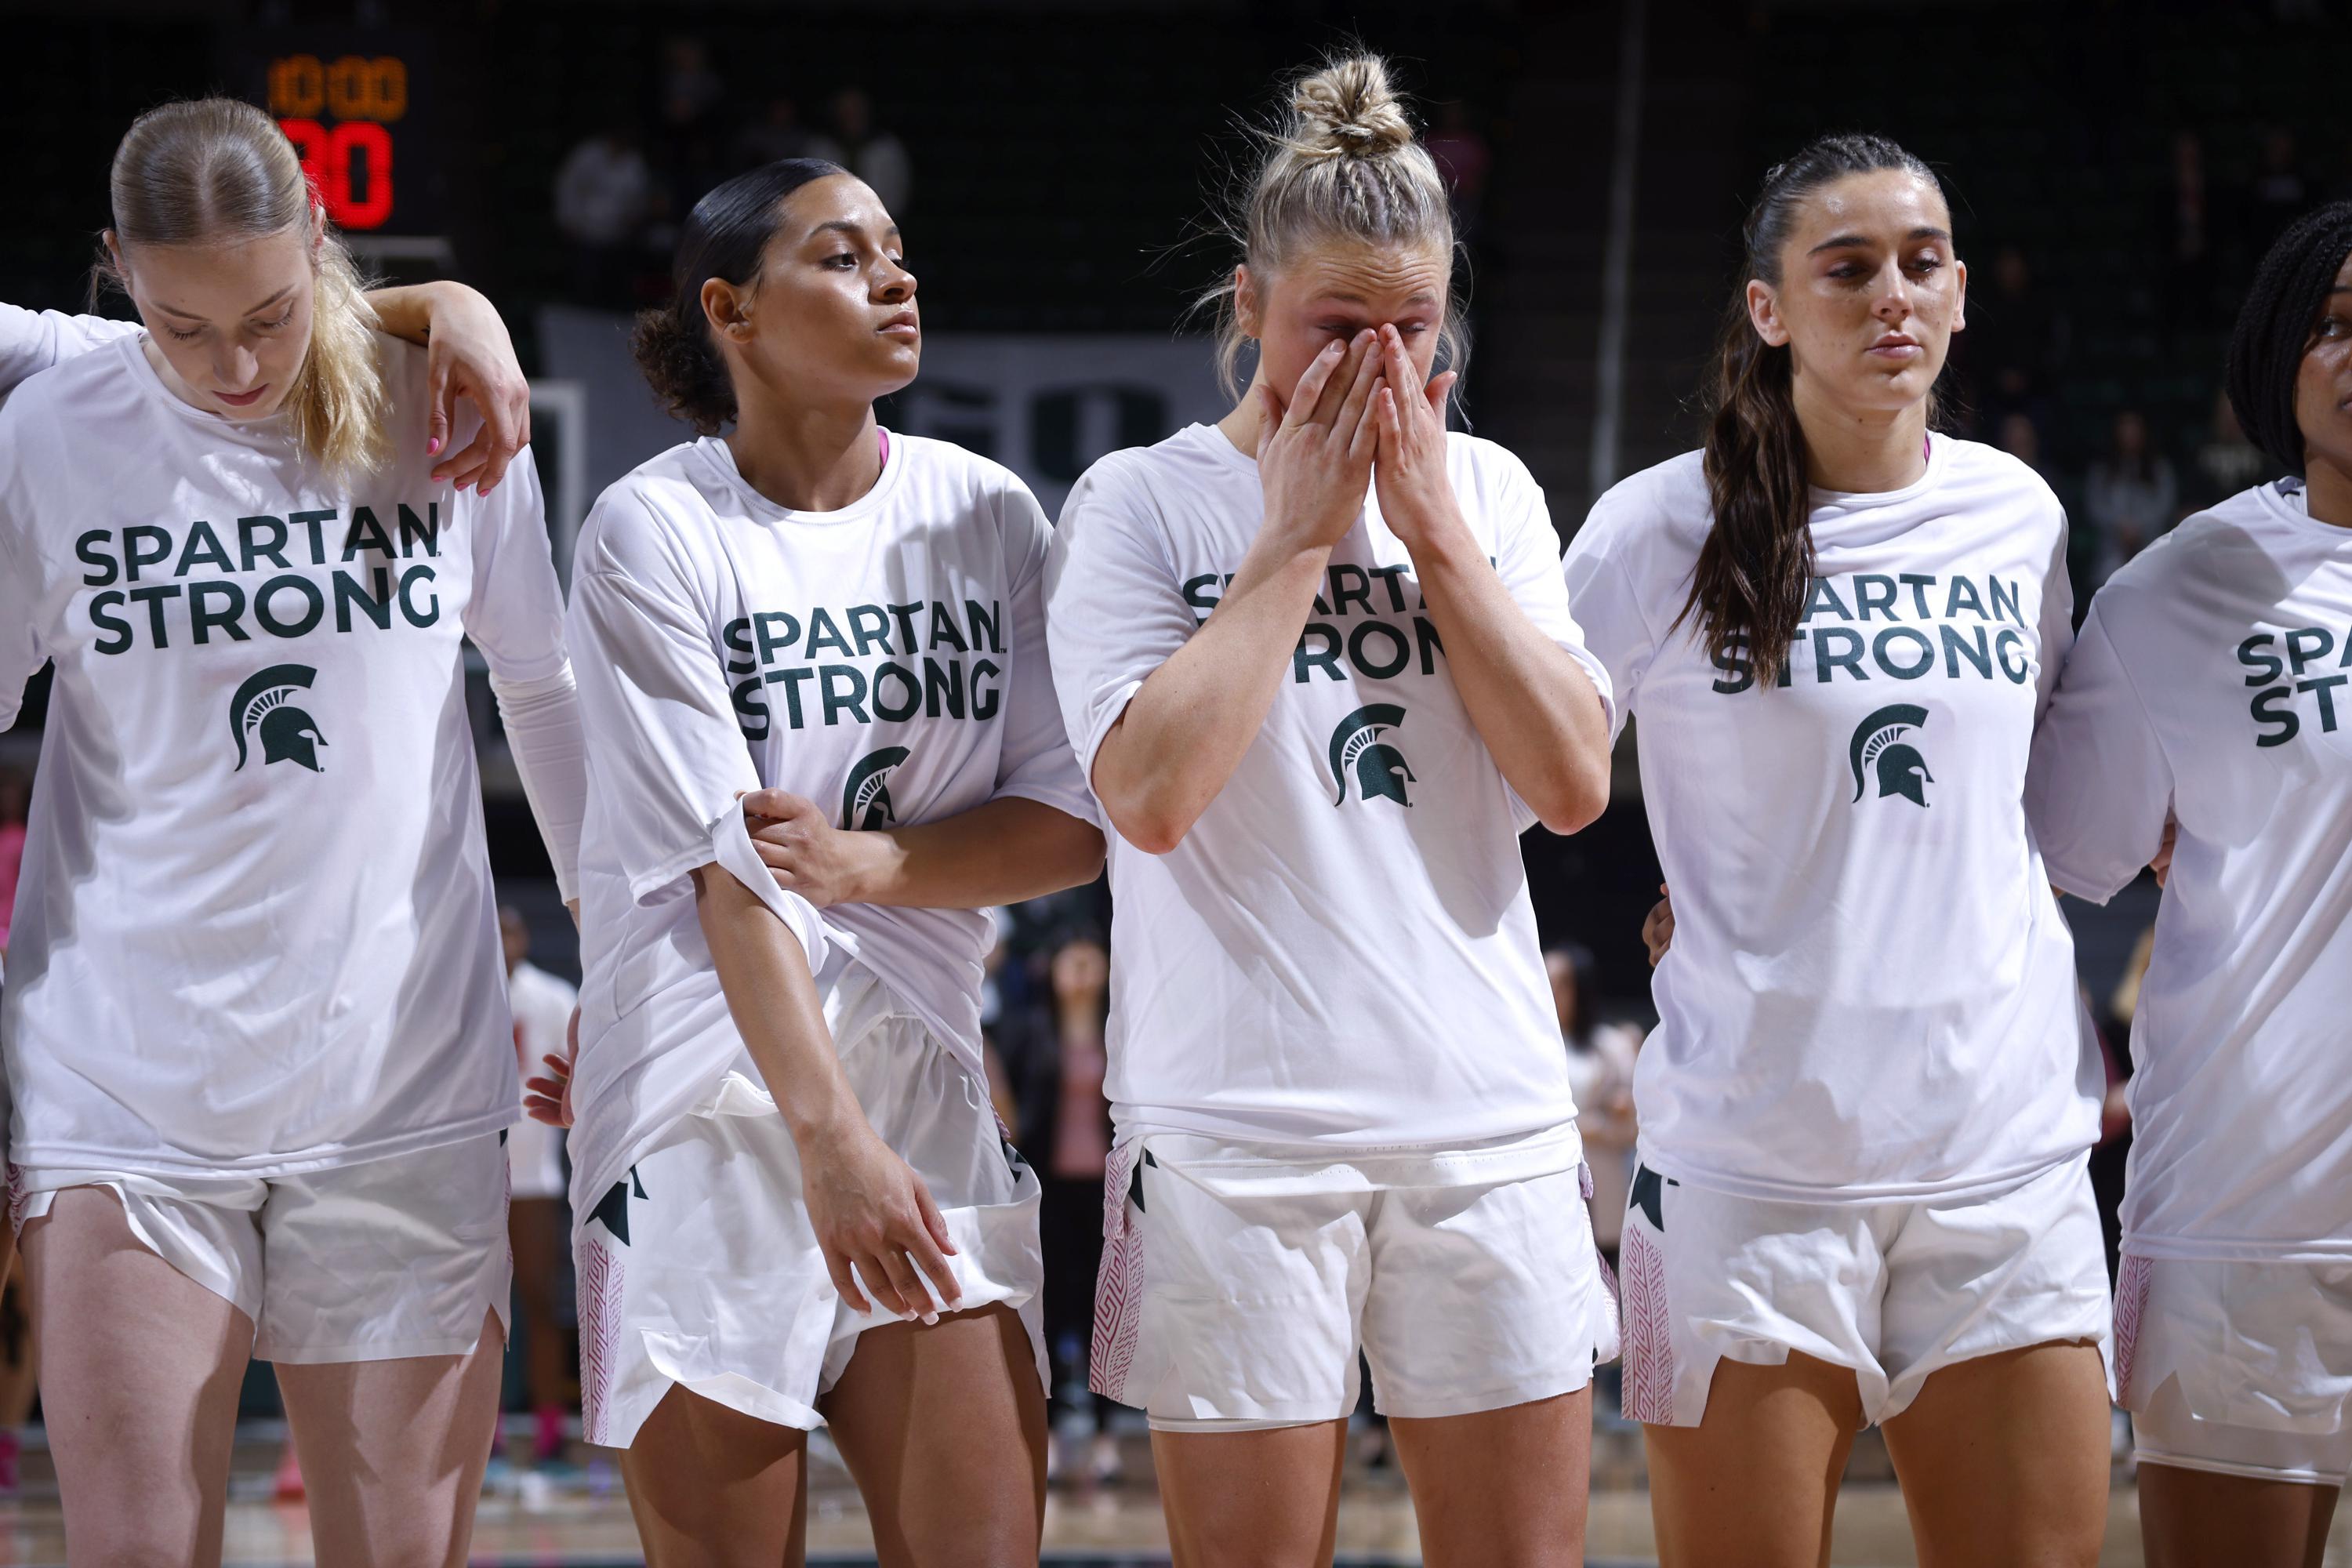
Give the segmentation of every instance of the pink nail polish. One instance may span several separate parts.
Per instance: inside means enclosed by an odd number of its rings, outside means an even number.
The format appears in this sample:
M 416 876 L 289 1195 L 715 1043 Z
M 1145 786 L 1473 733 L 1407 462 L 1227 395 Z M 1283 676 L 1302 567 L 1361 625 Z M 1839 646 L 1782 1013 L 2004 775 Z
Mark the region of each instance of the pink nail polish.
M 427 450 L 428 457 L 437 455 L 443 444 L 441 438 L 437 437 L 428 438 Z

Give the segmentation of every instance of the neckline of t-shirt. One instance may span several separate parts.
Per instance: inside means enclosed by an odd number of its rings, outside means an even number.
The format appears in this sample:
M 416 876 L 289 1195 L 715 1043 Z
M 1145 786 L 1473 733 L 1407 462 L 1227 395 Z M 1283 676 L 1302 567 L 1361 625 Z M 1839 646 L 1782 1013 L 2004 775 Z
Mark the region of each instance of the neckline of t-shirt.
M 1813 486 L 1810 489 L 1810 503 L 1814 511 L 1831 510 L 1849 515 L 1908 503 L 1937 486 L 1948 465 L 1951 444 L 1949 438 L 1930 431 L 1926 437 L 1927 465 L 1921 477 L 1906 487 L 1887 491 L 1839 491 Z
M 131 375 L 142 395 L 214 436 L 243 440 L 255 445 L 273 445 L 289 440 L 292 433 L 284 409 L 261 421 L 236 421 L 188 403 L 171 389 L 143 352 L 149 334 L 140 331 L 123 334 L 113 345 L 128 363 Z
M 1188 430 L 1203 441 L 1230 466 L 1255 478 L 1258 472 L 1257 460 L 1252 454 L 1242 451 L 1223 431 L 1221 425 L 1195 423 Z
M 899 482 L 908 459 L 908 441 L 903 434 L 895 441 L 878 426 L 883 464 L 876 483 L 866 494 L 844 507 L 828 510 L 804 510 L 782 507 L 759 492 L 743 478 L 723 437 L 704 437 L 697 443 L 730 489 L 735 491 L 754 516 L 764 521 L 812 527 L 831 527 L 865 521 L 886 505 Z
M 2313 518 L 2308 511 L 2307 494 L 2299 479 L 2284 479 L 2266 481 L 2256 488 L 2257 496 L 2265 512 L 2290 527 L 2340 544 L 2352 543 L 2352 529 Z

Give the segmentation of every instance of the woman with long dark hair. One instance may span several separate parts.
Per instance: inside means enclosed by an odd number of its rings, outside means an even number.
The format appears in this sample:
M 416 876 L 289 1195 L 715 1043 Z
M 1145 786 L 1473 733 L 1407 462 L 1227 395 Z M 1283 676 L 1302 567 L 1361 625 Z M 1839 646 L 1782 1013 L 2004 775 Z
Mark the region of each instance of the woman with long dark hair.
M 953 445 L 883 431 L 872 405 L 915 378 L 921 333 L 898 229 L 870 188 L 830 163 L 792 159 L 728 180 L 697 203 L 678 245 L 674 302 L 640 318 L 635 350 L 651 385 L 702 437 L 644 463 L 601 497 L 580 540 L 571 607 L 591 763 L 583 850 L 583 979 L 576 1084 L 538 1079 L 543 1100 L 577 1101 L 572 1149 L 587 1436 L 627 1450 L 623 1470 L 649 1561 L 659 1565 L 799 1561 L 806 1519 L 806 1433 L 827 1425 L 864 1496 L 885 1563 L 1034 1563 L 1045 1471 L 1038 1181 L 995 1121 L 982 1068 L 980 995 L 994 906 L 1090 879 L 1103 850 L 1053 695 L 1041 618 L 1046 521 L 1014 475 Z
M 2076 1006 L 2072 946 L 2027 827 L 2021 795 L 2033 727 L 2070 637 L 2064 517 L 2046 486 L 2014 458 L 1933 431 L 1934 388 L 1966 300 L 1946 197 L 1927 165 L 1880 137 L 1828 137 L 1770 171 L 1747 224 L 1745 268 L 1720 338 L 1706 447 L 1627 479 L 1601 498 L 1568 553 L 1572 607 L 1638 728 L 1647 811 L 1674 899 L 1674 941 L 1653 982 L 1661 1021 L 1635 1066 L 1640 1155 L 1622 1244 L 1627 1412 L 1645 1423 L 1663 1560 L 1669 1563 L 1817 1563 L 1854 1429 L 1882 1422 L 1926 1561 L 2086 1564 L 2095 1558 L 2106 1509 L 2105 1268 L 2084 1157 L 2097 1130 L 2098 1064 Z
M 2064 890 L 2104 902 L 2159 858 L 2169 864 L 2132 1029 L 2132 1128 L 2115 1321 L 2116 1397 L 2134 1415 L 2143 1539 L 2150 1568 L 2228 1562 L 2261 1568 L 2317 1568 L 2352 1454 L 2352 1075 L 2345 1071 L 2344 1023 L 2352 996 L 2352 711 L 2345 700 L 2352 613 L 2352 203 L 2336 202 L 2291 226 L 2264 259 L 2234 330 L 2227 379 L 2240 421 L 2283 474 L 2195 515 L 2122 568 L 2095 596 L 2037 740 L 2027 802 L 2053 879 Z

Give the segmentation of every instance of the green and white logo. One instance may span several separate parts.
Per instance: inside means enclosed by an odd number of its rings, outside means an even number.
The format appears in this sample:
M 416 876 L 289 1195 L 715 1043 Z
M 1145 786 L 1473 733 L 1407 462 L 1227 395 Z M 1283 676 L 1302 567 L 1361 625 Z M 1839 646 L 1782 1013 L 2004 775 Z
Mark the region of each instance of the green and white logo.
M 1928 805 L 1923 785 L 1935 782 L 1920 752 L 1903 736 L 1925 725 L 1929 716 L 1925 709 L 1912 704 L 1895 704 L 1879 709 L 1863 720 L 1854 731 L 1850 745 L 1850 764 L 1855 784 L 1854 802 L 1860 801 L 1872 773 L 1877 778 L 1877 799 L 1900 795 L 1924 808 Z
M 265 765 L 289 760 L 315 773 L 323 772 L 316 750 L 328 743 L 311 716 L 295 702 L 296 694 L 310 688 L 317 675 L 314 668 L 284 663 L 264 668 L 244 682 L 234 696 L 229 717 L 238 758 L 235 771 L 241 771 L 248 757 L 248 738 L 258 732 Z
M 1380 739 L 1381 732 L 1402 724 L 1406 715 L 1400 705 L 1375 703 L 1359 709 L 1342 720 L 1333 732 L 1329 746 L 1330 763 L 1337 785 L 1335 807 L 1345 805 L 1351 773 L 1363 800 L 1384 796 L 1408 807 L 1412 805 L 1405 784 L 1417 780 L 1400 750 Z
M 845 827 L 860 830 L 872 830 L 895 825 L 896 817 L 887 787 L 888 774 L 908 758 L 908 749 L 896 746 L 878 749 L 860 760 L 849 773 L 844 792 L 841 818 Z

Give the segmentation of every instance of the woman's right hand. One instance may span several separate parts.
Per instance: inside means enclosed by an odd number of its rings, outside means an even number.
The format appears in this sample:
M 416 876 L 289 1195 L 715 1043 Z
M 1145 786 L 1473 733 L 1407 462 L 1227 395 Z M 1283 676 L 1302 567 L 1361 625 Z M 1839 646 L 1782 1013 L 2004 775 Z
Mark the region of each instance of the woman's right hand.
M 861 1114 L 851 1112 L 796 1138 L 803 1180 L 803 1199 L 831 1279 L 844 1300 L 856 1311 L 877 1310 L 933 1322 L 940 1310 L 956 1309 L 961 1291 L 945 1258 L 956 1252 L 942 1217 L 920 1177 L 879 1138 Z M 941 1304 L 935 1308 L 922 1280 L 927 1276 Z
M 1257 385 L 1263 426 L 1257 458 L 1265 500 L 1265 530 L 1280 530 L 1299 548 L 1329 548 L 1347 533 L 1362 510 L 1370 481 L 1378 437 L 1378 422 L 1368 416 L 1381 376 L 1377 335 L 1369 329 L 1346 344 L 1334 340 L 1312 362 L 1286 403 L 1265 382 Z
M 1670 948 L 1675 926 L 1674 916 L 1666 885 L 1661 884 L 1659 890 L 1663 897 L 1645 918 L 1642 933 L 1653 968 L 1656 967 Z
M 573 1065 L 577 1058 L 580 1008 L 574 1005 L 567 1026 L 565 1049 L 562 1055 L 548 1053 L 541 1056 L 548 1076 L 524 1079 L 526 1113 L 533 1120 L 560 1128 L 569 1128 L 575 1122 L 572 1092 Z

